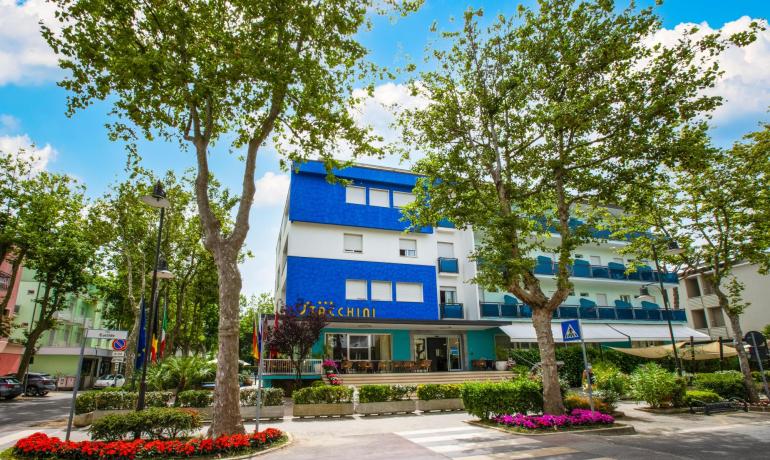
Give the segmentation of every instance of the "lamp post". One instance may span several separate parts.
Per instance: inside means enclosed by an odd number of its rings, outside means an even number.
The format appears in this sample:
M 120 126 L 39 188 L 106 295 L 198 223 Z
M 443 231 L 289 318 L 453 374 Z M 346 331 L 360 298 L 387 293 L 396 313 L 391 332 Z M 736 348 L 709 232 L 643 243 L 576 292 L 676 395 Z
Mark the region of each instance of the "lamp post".
M 137 402 L 136 410 L 139 411 L 143 410 L 145 406 L 146 382 L 146 377 L 148 361 L 148 347 L 152 338 L 150 330 L 154 330 L 154 322 L 156 314 L 156 300 L 158 283 L 158 279 L 167 279 L 174 276 L 168 270 L 164 259 L 161 267 L 160 249 L 162 233 L 166 208 L 170 207 L 170 203 L 166 197 L 166 194 L 160 181 L 154 185 L 152 195 L 143 196 L 141 199 L 144 203 L 152 207 L 160 209 L 160 213 L 156 245 L 156 250 L 154 268 L 152 275 L 150 312 L 151 326 L 145 329 L 145 348 L 143 353 L 142 366 L 142 372 Z M 144 303 L 142 309 L 147 308 Z
M 663 298 L 664 307 L 666 314 L 666 319 L 669 331 L 678 376 L 682 376 L 683 372 L 679 358 L 671 320 L 671 312 L 667 293 L 663 284 L 660 265 L 657 250 L 654 242 L 651 247 L 657 273 L 660 291 Z M 685 251 L 674 241 L 669 241 L 665 254 L 668 255 L 679 255 Z M 649 291 L 648 286 L 655 283 L 651 283 L 640 287 L 640 294 L 637 298 L 641 300 L 654 300 Z

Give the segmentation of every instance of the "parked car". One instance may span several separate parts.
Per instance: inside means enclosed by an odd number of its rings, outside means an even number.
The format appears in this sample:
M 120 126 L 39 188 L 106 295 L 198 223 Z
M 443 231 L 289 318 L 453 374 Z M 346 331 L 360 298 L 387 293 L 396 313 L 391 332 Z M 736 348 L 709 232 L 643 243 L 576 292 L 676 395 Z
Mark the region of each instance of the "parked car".
M 113 373 L 108 375 L 104 375 L 98 378 L 94 384 L 94 388 L 122 387 L 125 383 L 125 377 L 121 374 L 114 375 Z
M 19 395 L 23 393 L 23 387 L 21 383 L 16 378 L 12 377 L 0 377 L 0 398 L 6 399 L 8 400 L 13 399 Z
M 26 383 L 26 389 L 25 394 L 28 396 L 45 396 L 51 391 L 56 390 L 56 384 L 54 379 L 50 374 L 42 373 L 27 373 L 25 377 Z

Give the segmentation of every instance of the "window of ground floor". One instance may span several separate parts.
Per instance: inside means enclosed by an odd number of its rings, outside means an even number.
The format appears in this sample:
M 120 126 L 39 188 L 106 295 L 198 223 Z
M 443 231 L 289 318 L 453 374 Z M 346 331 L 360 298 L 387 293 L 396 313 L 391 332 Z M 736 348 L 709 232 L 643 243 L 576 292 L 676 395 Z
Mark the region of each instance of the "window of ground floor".
M 360 334 L 338 333 L 327 333 L 325 336 L 325 343 L 327 350 L 327 355 L 329 354 L 336 360 L 378 361 L 381 360 L 391 360 L 392 341 L 390 334 Z

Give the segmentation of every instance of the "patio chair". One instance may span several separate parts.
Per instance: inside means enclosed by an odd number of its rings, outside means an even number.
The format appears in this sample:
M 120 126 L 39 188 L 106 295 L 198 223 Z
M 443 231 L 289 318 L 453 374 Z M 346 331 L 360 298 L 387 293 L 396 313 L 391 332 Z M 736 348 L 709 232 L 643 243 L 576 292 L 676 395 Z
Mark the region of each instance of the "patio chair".
M 425 359 L 419 361 L 418 367 L 421 372 L 429 372 L 431 368 L 432 360 Z
M 350 373 L 353 369 L 353 364 L 352 362 L 347 360 L 343 360 L 340 364 L 340 369 L 342 373 Z
M 415 362 L 411 361 L 405 361 L 404 360 L 403 365 L 404 372 L 411 372 L 415 370 Z
M 357 370 L 358 370 L 363 373 L 368 373 L 372 371 L 373 367 L 372 363 L 369 361 L 361 361 L 357 362 Z
M 392 361 L 388 360 L 382 360 L 378 362 L 377 371 L 380 373 L 387 373 L 391 371 Z

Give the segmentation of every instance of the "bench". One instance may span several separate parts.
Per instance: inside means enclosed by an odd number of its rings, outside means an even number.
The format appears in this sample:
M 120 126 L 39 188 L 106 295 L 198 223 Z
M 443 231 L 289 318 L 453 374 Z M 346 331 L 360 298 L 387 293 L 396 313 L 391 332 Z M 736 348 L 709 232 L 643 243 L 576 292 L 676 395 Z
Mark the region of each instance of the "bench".
M 737 411 L 741 410 L 748 413 L 748 404 L 743 400 L 736 398 L 730 398 L 730 399 L 718 402 L 711 403 L 707 403 L 697 400 L 692 401 L 690 405 L 690 413 L 693 414 L 702 412 L 706 415 L 710 415 L 713 413 Z

